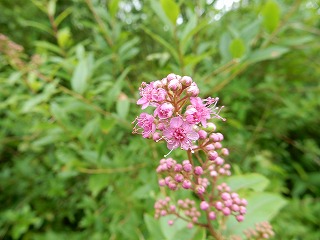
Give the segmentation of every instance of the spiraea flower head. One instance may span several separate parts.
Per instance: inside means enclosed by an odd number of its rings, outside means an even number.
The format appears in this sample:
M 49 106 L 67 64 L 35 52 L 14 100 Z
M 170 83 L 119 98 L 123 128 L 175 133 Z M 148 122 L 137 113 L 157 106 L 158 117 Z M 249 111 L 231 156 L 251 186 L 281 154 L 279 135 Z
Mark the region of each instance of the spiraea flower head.
M 186 151 L 188 158 L 182 161 L 166 158 L 161 159 L 156 170 L 159 177 L 158 183 L 160 187 L 169 189 L 173 191 L 192 191 L 197 203 L 191 199 L 178 200 L 177 204 L 170 203 L 170 198 L 159 200 L 155 203 L 155 217 L 159 218 L 164 216 L 173 215 L 167 222 L 172 227 L 178 217 L 187 222 L 188 229 L 197 225 L 210 229 L 210 222 L 215 221 L 217 225 L 222 219 L 233 217 L 239 222 L 244 221 L 247 208 L 247 201 L 236 193 L 231 191 L 231 187 L 220 180 L 231 175 L 231 165 L 226 161 L 230 151 L 222 145 L 224 138 L 222 133 L 217 132 L 217 127 L 214 123 L 217 119 L 226 120 L 219 115 L 222 108 L 217 106 L 219 99 L 218 97 L 202 99 L 199 95 L 200 91 L 195 81 L 190 76 L 181 76 L 171 73 L 161 80 L 157 80 L 148 84 L 144 82 L 139 89 L 140 97 L 137 103 L 143 109 L 149 107 L 154 108 L 152 115 L 148 113 L 142 113 L 136 118 L 133 132 L 140 134 L 145 138 L 150 138 L 157 142 L 165 142 L 167 147 L 170 151 L 165 157 L 169 155 L 174 149 L 180 148 Z M 259 225 L 257 229 L 263 237 L 272 236 L 272 230 L 264 223 L 264 228 Z M 207 219 L 207 223 L 202 223 L 203 219 Z

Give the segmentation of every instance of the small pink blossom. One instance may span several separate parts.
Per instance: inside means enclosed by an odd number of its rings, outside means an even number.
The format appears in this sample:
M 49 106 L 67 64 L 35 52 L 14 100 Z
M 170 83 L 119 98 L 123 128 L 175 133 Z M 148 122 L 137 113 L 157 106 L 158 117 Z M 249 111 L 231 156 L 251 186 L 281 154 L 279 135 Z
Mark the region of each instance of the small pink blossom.
M 154 133 L 156 129 L 156 125 L 154 122 L 154 118 L 153 116 L 146 113 L 141 113 L 139 117 L 138 116 L 136 120 L 137 122 L 136 126 L 137 125 L 142 129 L 142 136 L 145 138 L 147 138 Z M 134 128 L 134 132 L 138 132 L 139 129 L 136 127 Z
M 154 112 L 154 116 L 157 117 L 157 116 L 161 119 L 166 119 L 171 117 L 173 113 L 174 108 L 172 104 L 170 103 L 164 103 L 160 105 L 159 105 Z
M 167 148 L 171 150 L 180 147 L 185 150 L 191 149 L 192 145 L 192 141 L 198 140 L 199 136 L 198 133 L 193 130 L 191 125 L 183 121 L 182 117 L 178 116 L 180 117 L 176 117 L 172 118 L 168 127 L 168 128 L 163 131 L 163 135 L 165 136 L 165 140 L 167 141 Z
M 190 101 L 192 105 L 189 105 L 186 111 L 186 119 L 188 123 L 193 124 L 201 123 L 206 128 L 207 120 L 210 119 L 210 109 L 205 106 L 202 102 L 202 99 L 198 97 L 190 97 Z
M 164 101 L 166 97 L 166 93 L 167 94 L 165 90 L 161 88 L 156 88 L 154 84 L 154 82 L 149 82 L 151 83 L 147 84 L 144 82 L 140 85 L 142 86 L 139 88 L 141 98 L 137 101 L 138 106 L 139 105 L 142 105 L 142 109 L 144 109 L 148 107 L 149 105 L 153 106 L 157 106 L 158 103 Z

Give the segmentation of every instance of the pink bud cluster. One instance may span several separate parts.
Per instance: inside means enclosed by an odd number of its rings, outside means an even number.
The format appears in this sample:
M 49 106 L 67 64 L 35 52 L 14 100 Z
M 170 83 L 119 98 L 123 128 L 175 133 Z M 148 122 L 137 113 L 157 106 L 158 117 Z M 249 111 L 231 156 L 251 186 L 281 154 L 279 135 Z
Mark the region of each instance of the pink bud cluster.
M 160 187 L 168 186 L 172 190 L 176 190 L 180 188 L 186 189 L 190 189 L 195 190 L 195 192 L 201 195 L 204 193 L 209 183 L 208 179 L 200 177 L 204 172 L 201 166 L 193 167 L 189 160 L 184 160 L 181 164 L 171 158 L 166 159 L 161 159 L 159 165 L 156 170 L 157 172 L 166 176 L 165 178 L 161 178 L 158 182 Z M 194 176 L 197 176 L 197 181 L 193 181 Z
M 221 212 L 224 216 L 234 215 L 237 220 L 237 221 L 242 222 L 244 219 L 244 215 L 246 214 L 246 210 L 247 202 L 245 199 L 241 199 L 238 194 L 234 192 L 230 192 L 230 188 L 226 183 L 222 183 L 222 184 L 217 186 L 217 188 L 219 192 L 220 200 L 216 201 L 214 205 L 216 209 L 217 210 Z
M 255 225 L 255 229 L 249 229 L 244 231 L 244 233 L 248 239 L 255 239 L 257 240 L 268 239 L 274 236 L 275 234 L 269 222 L 260 222 L 262 223 L 258 223 Z
M 177 206 L 172 204 L 170 204 L 171 199 L 168 197 L 164 198 L 166 199 L 161 199 L 156 202 L 154 206 L 155 210 L 155 218 L 157 219 L 161 217 L 169 215 L 169 214 L 174 215 L 181 218 L 183 215 L 183 217 L 187 222 L 188 220 L 188 228 L 192 228 L 194 224 L 198 224 L 198 220 L 201 214 L 195 206 L 195 201 L 193 200 L 188 199 L 188 198 L 184 200 L 180 199 L 177 202 Z M 174 219 L 172 219 L 168 221 L 169 226 L 174 224 Z

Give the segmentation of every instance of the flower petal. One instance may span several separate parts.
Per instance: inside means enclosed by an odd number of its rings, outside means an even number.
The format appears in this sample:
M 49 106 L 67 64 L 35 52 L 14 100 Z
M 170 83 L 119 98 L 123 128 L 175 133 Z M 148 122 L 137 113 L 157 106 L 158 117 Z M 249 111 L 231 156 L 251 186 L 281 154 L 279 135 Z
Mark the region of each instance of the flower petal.
M 186 134 L 188 139 L 193 140 L 194 141 L 199 139 L 199 137 L 198 133 L 194 131 L 191 131 Z
M 183 121 L 181 117 L 175 117 L 171 119 L 170 123 L 170 127 L 175 128 L 179 128 L 183 123 Z

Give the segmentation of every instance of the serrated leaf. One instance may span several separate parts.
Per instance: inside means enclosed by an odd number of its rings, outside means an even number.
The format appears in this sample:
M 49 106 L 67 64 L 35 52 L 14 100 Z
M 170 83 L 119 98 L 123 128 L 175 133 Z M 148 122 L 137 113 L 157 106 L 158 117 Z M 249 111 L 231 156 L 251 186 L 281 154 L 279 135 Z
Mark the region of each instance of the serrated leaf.
M 263 7 L 262 12 L 263 20 L 263 24 L 266 29 L 269 33 L 273 32 L 277 27 L 279 25 L 280 17 L 280 9 L 278 3 L 272 0 L 268 0 Z
M 253 63 L 271 59 L 275 59 L 281 56 L 289 51 L 289 48 L 278 46 L 273 46 L 263 49 L 259 49 L 251 53 L 251 54 L 248 59 L 249 62 Z
M 229 177 L 226 181 L 227 184 L 231 187 L 232 191 L 236 191 L 240 189 L 251 189 L 255 191 L 263 191 L 268 185 L 270 181 L 267 178 L 260 174 L 255 173 L 251 173 L 249 174 L 234 176 Z
M 180 13 L 180 9 L 178 4 L 173 0 L 160 0 L 160 1 L 162 8 L 167 16 L 169 18 L 173 25 L 176 25 L 176 22 L 178 17 Z
M 231 54 L 233 58 L 238 58 L 242 57 L 245 52 L 245 46 L 243 40 L 239 38 L 236 38 L 235 40 L 234 38 L 230 44 L 229 49 Z

